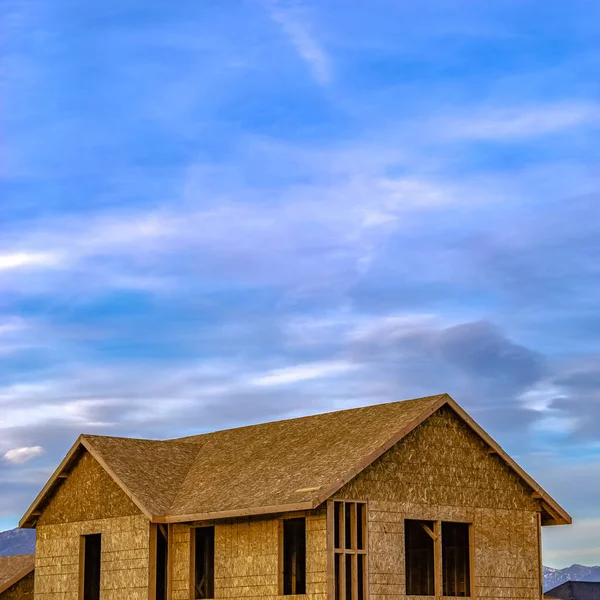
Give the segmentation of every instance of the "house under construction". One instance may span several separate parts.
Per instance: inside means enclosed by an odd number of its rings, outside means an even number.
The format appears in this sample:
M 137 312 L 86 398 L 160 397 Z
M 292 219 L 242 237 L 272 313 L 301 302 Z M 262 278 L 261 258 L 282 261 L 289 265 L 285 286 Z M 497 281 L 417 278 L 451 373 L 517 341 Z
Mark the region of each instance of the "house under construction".
M 211 598 L 272 600 L 292 596 L 315 600 L 398 600 L 413 597 L 536 599 L 542 598 L 541 527 L 570 523 L 572 518 L 483 431 L 451 397 L 443 395 L 342 411 L 163 441 L 81 435 L 21 520 L 21 527 L 37 528 L 35 600 L 193 600 Z

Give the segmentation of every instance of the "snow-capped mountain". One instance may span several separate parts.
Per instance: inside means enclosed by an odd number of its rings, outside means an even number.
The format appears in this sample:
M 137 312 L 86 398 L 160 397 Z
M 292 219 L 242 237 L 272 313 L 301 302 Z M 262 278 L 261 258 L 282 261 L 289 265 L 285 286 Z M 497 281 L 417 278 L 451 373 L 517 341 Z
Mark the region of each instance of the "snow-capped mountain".
M 35 552 L 35 530 L 29 529 L 14 529 L 8 531 L 0 532 L 0 556 L 7 556 L 23 554 L 29 554 Z
M 577 564 L 573 564 L 572 566 L 561 569 L 555 569 L 543 566 L 544 591 L 549 590 L 567 581 L 587 581 L 600 582 L 600 566 L 594 566 L 590 567 Z

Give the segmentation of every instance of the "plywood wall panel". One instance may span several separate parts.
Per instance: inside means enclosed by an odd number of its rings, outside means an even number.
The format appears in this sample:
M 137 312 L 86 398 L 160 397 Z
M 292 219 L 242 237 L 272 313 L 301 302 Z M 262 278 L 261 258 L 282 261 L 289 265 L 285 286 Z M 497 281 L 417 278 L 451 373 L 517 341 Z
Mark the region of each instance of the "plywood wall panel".
M 369 506 L 369 579 L 371 600 L 405 600 L 404 518 L 472 522 L 474 548 L 474 596 L 484 598 L 531 600 L 539 598 L 539 561 L 537 531 L 537 513 L 540 507 L 525 484 L 514 474 L 498 456 L 489 453 L 487 445 L 446 406 L 432 416 L 340 490 L 334 497 L 342 499 L 368 500 Z M 419 600 L 412 595 L 409 600 Z
M 101 600 L 148 600 L 150 541 L 150 525 L 145 516 L 139 515 L 84 521 L 54 525 L 39 525 L 37 531 L 35 582 L 35 600 L 77 600 L 79 587 L 79 568 L 80 536 L 92 533 L 100 533 L 102 537 L 101 572 Z
M 233 599 L 263 598 L 273 600 L 277 598 L 290 598 L 279 595 L 279 517 L 269 516 L 220 522 L 215 525 L 215 597 Z M 327 577 L 326 530 L 326 510 L 322 508 L 307 515 L 306 529 L 307 543 L 307 594 L 301 597 L 306 600 L 326 600 Z M 190 600 L 191 524 L 174 525 L 174 535 L 172 575 L 172 600 Z M 298 514 L 289 514 L 282 517 L 294 517 Z
M 140 514 L 140 510 L 106 472 L 103 468 L 89 453 L 85 452 L 68 477 L 45 507 L 38 521 L 38 525 L 61 524 L 79 521 L 91 521 L 96 519 L 136 515 Z

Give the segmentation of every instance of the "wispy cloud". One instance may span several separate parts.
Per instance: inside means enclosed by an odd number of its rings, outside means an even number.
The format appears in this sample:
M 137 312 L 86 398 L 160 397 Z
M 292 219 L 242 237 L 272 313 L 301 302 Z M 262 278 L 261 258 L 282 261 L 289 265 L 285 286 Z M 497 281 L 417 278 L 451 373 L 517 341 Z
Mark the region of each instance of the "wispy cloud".
M 328 86 L 332 80 L 332 70 L 331 59 L 319 42 L 311 29 L 306 8 L 299 0 L 271 0 L 266 4 L 272 20 L 279 25 L 300 56 L 306 63 L 316 81 L 323 86 Z
M 600 124 L 600 105 L 589 103 L 570 103 L 566 104 L 551 104 L 521 107 L 496 109 L 476 112 L 466 117 L 451 118 L 447 120 L 442 119 L 435 128 L 437 134 L 446 135 L 456 138 L 471 140 L 511 141 L 547 135 L 590 124 Z
M 15 252 L 11 253 L 0 254 L 0 271 L 7 270 L 34 268 L 54 267 L 60 264 L 60 257 L 54 253 L 34 252 Z
M 276 386 L 290 384 L 337 375 L 357 368 L 357 365 L 349 362 L 324 361 L 324 362 L 300 365 L 278 369 L 251 379 L 249 383 L 259 386 Z
M 298 173 L 312 170 L 314 181 L 298 184 L 296 172 L 289 173 L 290 184 L 281 190 L 269 190 L 267 200 L 256 200 L 264 190 L 262 186 L 243 184 L 228 190 L 235 199 L 222 200 L 222 192 L 214 182 L 216 173 L 219 181 L 227 181 L 229 171 L 216 169 L 207 178 L 191 168 L 184 184 L 184 199 L 174 206 L 157 206 L 147 209 L 109 210 L 66 219 L 59 218 L 30 222 L 26 234 L 16 231 L 6 237 L 14 271 L 20 265 L 24 275 L 4 282 L 5 290 L 45 293 L 67 283 L 77 290 L 136 289 L 157 293 L 195 280 L 181 278 L 182 273 L 199 274 L 212 273 L 220 280 L 232 278 L 243 285 L 251 281 L 300 290 L 322 289 L 333 284 L 342 288 L 340 277 L 348 284 L 367 273 L 386 240 L 400 231 L 409 231 L 412 223 L 423 212 L 431 214 L 487 201 L 492 193 L 476 193 L 467 182 L 457 182 L 435 177 L 393 176 L 386 172 L 393 157 L 385 153 L 377 160 L 371 155 L 366 162 L 358 149 L 335 148 L 312 155 L 307 148 L 290 145 L 271 147 L 263 141 L 254 148 L 265 156 L 265 160 L 292 161 Z M 28 277 L 27 264 L 61 268 Z M 30 249 L 27 253 L 10 252 L 10 241 Z M 292 272 L 288 267 L 291 262 L 296 266 Z

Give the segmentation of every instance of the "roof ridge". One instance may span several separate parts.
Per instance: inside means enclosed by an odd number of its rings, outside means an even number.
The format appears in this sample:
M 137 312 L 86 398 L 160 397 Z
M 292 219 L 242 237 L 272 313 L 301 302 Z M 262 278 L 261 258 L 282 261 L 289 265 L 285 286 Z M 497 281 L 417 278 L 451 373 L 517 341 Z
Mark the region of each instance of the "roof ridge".
M 372 404 L 337 410 L 333 410 L 283 419 L 276 419 L 269 421 L 261 422 L 214 430 L 177 438 L 171 438 L 165 441 L 175 442 L 179 441 L 184 442 L 190 441 L 194 438 L 220 433 L 270 425 L 277 423 L 287 423 L 291 421 L 298 421 L 321 417 L 334 414 L 347 413 L 353 411 L 359 411 L 377 407 L 387 406 L 397 404 L 406 404 L 414 402 L 427 400 L 436 401 L 442 397 L 447 395 L 447 392 L 438 394 L 401 400 Z
M 145 438 L 139 438 L 127 436 L 115 436 L 107 435 L 89 434 L 83 433 L 80 437 L 88 439 L 97 439 L 97 438 L 113 440 L 122 440 L 138 442 L 167 443 L 180 442 L 180 443 L 193 444 L 196 443 L 191 438 L 198 436 L 189 436 L 181 438 L 165 438 L 161 439 Z

